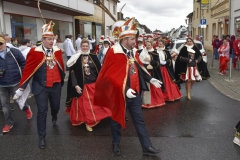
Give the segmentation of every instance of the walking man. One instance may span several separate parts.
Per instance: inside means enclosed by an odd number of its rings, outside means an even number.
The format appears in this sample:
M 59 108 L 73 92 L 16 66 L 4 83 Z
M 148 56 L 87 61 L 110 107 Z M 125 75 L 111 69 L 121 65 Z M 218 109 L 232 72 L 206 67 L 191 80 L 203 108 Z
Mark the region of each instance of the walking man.
M 23 76 L 20 82 L 19 89 L 16 91 L 19 93 L 23 92 L 32 77 L 32 92 L 34 95 L 38 110 L 37 117 L 37 126 L 39 138 L 39 148 L 44 150 L 45 146 L 46 126 L 46 122 L 48 107 L 48 101 L 50 102 L 52 121 L 53 125 L 56 125 L 57 119 L 57 115 L 60 108 L 61 87 L 64 83 L 64 75 L 65 77 L 64 68 L 64 63 L 62 57 L 62 52 L 57 46 L 53 46 L 54 40 L 53 28 L 54 24 L 51 20 L 50 22 L 42 27 L 42 45 L 39 46 L 30 50 L 27 56 L 26 65 L 24 69 Z M 21 94 L 17 95 L 21 97 Z
M 106 54 L 105 60 L 96 83 L 94 101 L 95 104 L 100 106 L 109 108 L 112 112 L 112 119 L 111 123 L 113 151 L 115 155 L 121 155 L 121 151 L 119 146 L 121 138 L 121 127 L 125 129 L 125 116 L 126 108 L 129 110 L 143 150 L 143 155 L 154 155 L 160 152 L 160 151 L 152 147 L 152 144 L 146 129 L 142 115 L 142 104 L 141 93 L 143 90 L 147 91 L 149 90 L 147 86 L 146 82 L 152 83 L 155 87 L 160 88 L 160 81 L 151 77 L 144 68 L 138 57 L 137 50 L 133 50 L 135 43 L 137 31 L 136 29 L 137 25 L 135 18 L 131 18 L 123 24 L 118 25 L 115 24 L 112 26 L 116 26 L 113 30 L 113 34 L 120 39 L 120 44 L 117 44 L 110 48 Z

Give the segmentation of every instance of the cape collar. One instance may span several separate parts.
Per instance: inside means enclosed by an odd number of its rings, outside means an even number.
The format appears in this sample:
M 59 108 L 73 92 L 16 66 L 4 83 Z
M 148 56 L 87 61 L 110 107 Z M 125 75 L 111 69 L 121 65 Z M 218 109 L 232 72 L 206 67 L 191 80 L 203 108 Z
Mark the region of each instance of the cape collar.
M 112 47 L 115 55 L 116 54 L 122 54 L 126 55 L 123 50 L 122 46 L 118 43 L 116 44 L 113 46 Z M 138 49 L 134 48 L 132 50 L 135 57 L 135 54 L 137 50 Z
M 45 53 L 43 49 L 42 45 L 41 45 L 37 47 L 33 50 L 35 51 Z M 57 51 L 61 50 L 56 46 L 53 46 L 53 54 Z

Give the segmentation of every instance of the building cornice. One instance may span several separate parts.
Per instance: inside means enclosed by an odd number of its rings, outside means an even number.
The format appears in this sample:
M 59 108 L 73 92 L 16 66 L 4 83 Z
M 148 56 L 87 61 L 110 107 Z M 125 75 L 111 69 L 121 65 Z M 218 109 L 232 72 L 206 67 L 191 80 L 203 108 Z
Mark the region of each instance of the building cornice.
M 218 1 L 211 9 L 211 11 L 212 11 L 220 6 L 221 6 L 229 2 L 229 0 L 225 0 L 221 2 L 218 4 L 217 5 Z
M 211 14 L 211 18 L 215 17 L 222 14 L 223 13 L 230 11 L 229 10 L 229 8 L 226 9 L 212 15 Z M 229 14 L 226 16 L 227 17 Z

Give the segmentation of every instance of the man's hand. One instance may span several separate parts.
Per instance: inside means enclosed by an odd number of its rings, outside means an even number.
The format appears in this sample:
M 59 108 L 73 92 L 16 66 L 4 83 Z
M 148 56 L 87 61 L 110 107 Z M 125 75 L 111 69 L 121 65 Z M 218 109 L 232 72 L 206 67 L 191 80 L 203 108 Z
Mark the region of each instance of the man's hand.
M 82 89 L 77 85 L 78 86 L 75 86 L 76 91 L 79 95 L 80 94 L 82 93 Z
M 152 84 L 157 88 L 161 88 L 161 86 L 162 82 L 154 78 L 153 77 L 150 81 L 151 85 Z
M 134 98 L 137 97 L 133 94 L 136 93 L 133 89 L 129 88 L 127 91 L 126 96 L 129 98 Z
M 22 96 L 23 92 L 23 89 L 20 89 L 19 87 L 19 89 L 15 91 L 15 95 L 13 96 L 13 100 L 15 100 Z

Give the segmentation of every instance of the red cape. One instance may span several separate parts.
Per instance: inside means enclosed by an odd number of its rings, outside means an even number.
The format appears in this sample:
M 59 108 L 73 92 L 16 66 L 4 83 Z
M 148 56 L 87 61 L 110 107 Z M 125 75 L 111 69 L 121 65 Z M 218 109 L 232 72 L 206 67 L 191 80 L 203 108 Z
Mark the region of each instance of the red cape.
M 129 66 L 129 62 L 120 45 L 118 44 L 119 45 L 115 45 L 110 49 L 108 50 L 107 55 L 105 58 L 102 68 L 98 76 L 95 87 L 94 100 L 94 104 L 99 106 L 108 108 L 111 110 L 112 114 L 112 119 L 117 122 L 121 124 L 122 128 L 125 128 L 125 117 L 126 103 L 125 98 L 126 96 L 125 91 L 128 74 Z M 140 61 L 137 53 L 135 51 L 135 58 L 137 62 L 141 62 Z M 142 65 L 142 63 L 139 64 Z
M 25 67 L 24 68 L 21 80 L 19 86 L 21 87 L 26 81 L 32 77 L 34 73 L 38 70 L 45 61 L 45 54 L 43 50 L 42 49 L 42 44 L 41 46 L 34 48 L 32 48 L 29 52 L 27 56 L 26 63 Z M 64 66 L 62 55 L 62 51 L 57 47 L 53 47 L 54 53 L 54 58 L 57 62 L 58 66 L 63 72 L 65 71 Z

